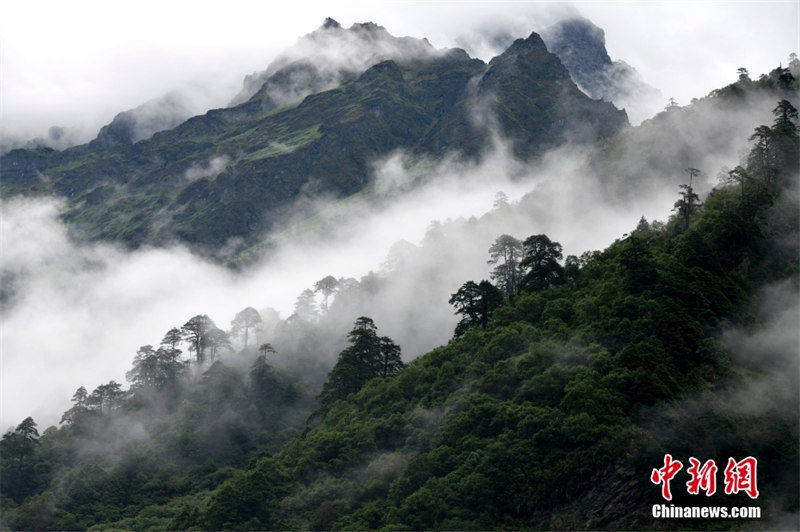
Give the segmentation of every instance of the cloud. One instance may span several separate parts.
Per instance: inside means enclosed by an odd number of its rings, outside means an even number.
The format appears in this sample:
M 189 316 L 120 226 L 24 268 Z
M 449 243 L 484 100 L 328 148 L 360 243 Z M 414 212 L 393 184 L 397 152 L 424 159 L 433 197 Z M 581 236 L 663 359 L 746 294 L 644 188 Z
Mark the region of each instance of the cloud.
M 230 161 L 230 157 L 226 155 L 220 155 L 222 156 L 211 157 L 206 165 L 194 165 L 187 169 L 184 175 L 186 180 L 193 181 L 206 177 L 214 177 L 218 175 L 226 168 Z
M 105 243 L 74 243 L 59 218 L 64 206 L 55 200 L 5 200 L 2 205 L 2 240 L 4 261 L 0 275 L 3 318 L 1 427 L 32 415 L 43 424 L 56 423 L 74 390 L 82 385 L 90 389 L 111 379 L 121 382 L 139 345 L 158 343 L 165 332 L 199 313 L 209 314 L 224 329 L 242 307 L 274 307 L 286 319 L 298 294 L 325 276 L 358 279 L 377 271 L 375 289 L 344 309 L 329 331 L 342 341 L 354 318 L 366 314 L 374 318 L 381 332 L 401 344 L 406 361 L 449 339 L 456 320 L 447 299 L 467 280 L 488 279 L 487 250 L 496 237 L 505 233 L 520 238 L 543 232 L 563 244 L 565 255 L 603 248 L 635 226 L 640 217 L 666 219 L 674 202 L 683 167 L 698 166 L 712 176 L 721 164 L 734 165 L 751 128 L 770 117 L 766 101 L 738 114 L 709 107 L 697 111 L 703 120 L 683 120 L 680 115 L 667 117 L 668 128 L 653 120 L 644 136 L 623 138 L 612 173 L 586 164 L 591 152 L 573 147 L 560 148 L 527 165 L 513 158 L 504 141 L 496 138 L 495 149 L 476 163 L 450 157 L 438 162 L 418 160 L 401 151 L 375 163 L 373 191 L 339 201 L 311 196 L 304 197 L 282 230 L 264 237 L 272 243 L 267 256 L 238 273 L 197 257 L 181 246 L 127 251 Z M 699 162 L 675 159 L 654 167 L 648 145 L 660 145 L 659 153 L 682 153 L 687 144 L 703 156 Z M 223 154 L 185 171 L 188 180 L 219 174 L 229 161 Z M 492 210 L 496 192 L 505 191 L 513 205 L 508 209 Z M 699 132 L 689 124 L 711 124 Z M 708 181 L 696 187 L 703 191 L 711 187 Z
M 321 27 L 299 39 L 296 44 L 279 54 L 264 71 L 253 73 L 245 78 L 243 89 L 232 101 L 232 105 L 243 103 L 261 90 L 261 97 L 275 107 L 298 103 L 307 95 L 331 89 L 339 85 L 343 79 L 362 73 L 372 66 L 384 60 L 413 60 L 439 56 L 444 52 L 433 48 L 427 40 L 393 36 L 382 26 L 369 22 L 356 24 L 346 29 L 329 17 Z
M 456 319 L 446 300 L 465 280 L 489 277 L 486 251 L 495 237 L 506 232 L 521 237 L 544 231 L 563 243 L 568 254 L 601 248 L 635 225 L 640 215 L 664 218 L 671 203 L 650 196 L 630 205 L 630 210 L 610 209 L 597 200 L 597 182 L 580 175 L 582 153 L 559 151 L 538 166 L 526 168 L 499 149 L 478 165 L 450 160 L 420 174 L 424 184 L 407 191 L 393 185 L 404 181 L 399 155 L 376 167 L 376 181 L 386 183 L 384 199 L 348 199 L 344 210 L 328 204 L 321 213 L 338 212 L 321 223 L 322 230 L 288 233 L 275 238 L 276 246 L 263 261 L 238 274 L 195 256 L 182 247 L 128 251 L 103 243 L 82 244 L 72 241 L 58 217 L 64 206 L 53 200 L 16 199 L 3 202 L 3 294 L 7 294 L 3 317 L 2 386 L 2 426 L 9 425 L 30 414 L 44 425 L 57 422 L 74 390 L 82 385 L 89 389 L 112 378 L 121 382 L 139 345 L 157 343 L 166 331 L 198 313 L 207 313 L 225 329 L 236 312 L 247 306 L 277 308 L 285 319 L 291 312 L 296 295 L 326 275 L 357 278 L 381 269 L 392 249 L 397 260 L 398 240 L 410 243 L 401 267 L 387 272 L 379 290 L 342 315 L 338 335 L 342 340 L 357 315 L 372 315 L 382 333 L 396 339 L 408 360 L 449 339 Z M 502 190 L 515 202 L 527 193 L 525 204 L 504 214 L 491 211 L 497 191 Z M 217 171 L 222 161 L 214 159 L 197 173 Z
M 4 6 L 1 38 L 3 136 L 24 139 L 44 136 L 53 124 L 82 131 L 84 141 L 92 138 L 102 125 L 109 123 L 116 114 L 177 89 L 200 87 L 210 95 L 205 108 L 224 106 L 238 92 L 245 73 L 262 70 L 276 55 L 330 15 L 346 25 L 370 20 L 385 26 L 391 33 L 429 39 L 436 48 L 472 44 L 470 51 L 486 61 L 500 50 L 491 40 L 472 38 L 504 31 L 518 38 L 578 11 L 605 30 L 610 55 L 634 66 L 648 82 L 683 104 L 735 79 L 737 67 L 744 66 L 755 74 L 770 70 L 797 46 L 799 5 L 789 2 L 651 3 L 581 3 L 578 9 L 568 3 L 421 3 L 399 4 L 367 2 L 301 2 L 279 8 L 250 0 L 233 0 L 222 10 L 214 3 L 177 1 L 165 5 L 151 1 L 111 3 L 88 0 L 75 5 L 53 2 L 17 2 Z
M 757 295 L 753 310 L 756 320 L 752 327 L 738 327 L 724 331 L 721 337 L 722 342 L 730 352 L 733 360 L 739 367 L 748 369 L 753 374 L 729 395 L 730 406 L 737 412 L 755 416 L 782 409 L 785 404 L 797 404 L 800 397 L 800 333 L 796 325 L 800 322 L 800 295 L 797 277 L 782 282 L 766 286 Z

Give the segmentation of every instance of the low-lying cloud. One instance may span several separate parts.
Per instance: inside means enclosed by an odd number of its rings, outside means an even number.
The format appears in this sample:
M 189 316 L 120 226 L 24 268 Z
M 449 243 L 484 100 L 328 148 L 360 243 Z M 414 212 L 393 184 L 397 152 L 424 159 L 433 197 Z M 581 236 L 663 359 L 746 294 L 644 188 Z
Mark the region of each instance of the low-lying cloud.
M 82 385 L 90 389 L 113 378 L 121 383 L 138 346 L 157 343 L 166 331 L 198 313 L 208 314 L 225 329 L 235 314 L 246 306 L 276 308 L 286 319 L 298 294 L 325 276 L 359 278 L 373 271 L 386 278 L 380 290 L 351 316 L 342 316 L 342 341 L 354 317 L 371 314 L 383 333 L 399 343 L 407 360 L 449 340 L 456 320 L 446 300 L 466 280 L 488 278 L 487 249 L 498 235 L 506 233 L 521 237 L 544 232 L 564 245 L 565 253 L 578 254 L 585 250 L 600 249 L 635 226 L 640 216 L 664 219 L 672 202 L 658 195 L 643 196 L 624 209 L 604 203 L 598 180 L 581 172 L 583 153 L 566 150 L 556 152 L 537 166 L 524 166 L 499 148 L 479 165 L 450 161 L 424 173 L 424 183 L 406 192 L 401 185 L 409 180 L 400 155 L 376 166 L 376 181 L 383 184 L 384 199 L 348 200 L 338 214 L 324 222 L 324 233 L 285 232 L 275 238 L 276 246 L 261 263 L 237 273 L 191 254 L 185 248 L 123 250 L 107 243 L 74 243 L 58 217 L 63 205 L 54 200 L 14 199 L 3 203 L 3 282 L 2 427 L 10 426 L 29 414 L 44 426 L 57 422 L 75 388 Z M 509 208 L 492 210 L 497 191 L 505 192 L 513 205 Z
M 225 155 L 221 155 L 209 159 L 206 165 L 194 165 L 186 170 L 184 176 L 187 181 L 194 181 L 206 177 L 214 177 L 220 174 L 227 166 L 230 162 L 231 158 Z
M 346 30 L 335 20 L 328 18 L 322 26 L 313 32 L 302 37 L 292 46 L 277 56 L 264 71 L 256 72 L 246 77 L 241 92 L 231 101 L 231 105 L 243 103 L 260 91 L 260 97 L 272 107 L 276 107 L 298 103 L 306 96 L 336 87 L 346 78 L 360 74 L 372 66 L 384 60 L 410 60 L 431 58 L 443 54 L 424 39 L 393 36 L 383 27 L 371 22 L 355 24 Z

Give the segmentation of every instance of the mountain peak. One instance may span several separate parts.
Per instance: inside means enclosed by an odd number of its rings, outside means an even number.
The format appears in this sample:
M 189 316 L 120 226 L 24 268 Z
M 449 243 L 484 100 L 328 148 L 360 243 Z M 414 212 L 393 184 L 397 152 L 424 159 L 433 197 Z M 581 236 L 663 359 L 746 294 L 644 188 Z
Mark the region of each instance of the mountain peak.
M 358 22 L 345 29 L 333 18 L 327 17 L 320 27 L 299 39 L 296 44 L 280 54 L 262 71 L 253 73 L 245 78 L 242 90 L 228 105 L 238 105 L 257 97 L 264 110 L 297 103 L 310 94 L 333 88 L 345 78 L 359 75 L 375 64 L 385 60 L 429 59 L 443 55 L 446 51 L 435 49 L 427 40 L 410 37 L 395 37 L 384 27 L 373 22 Z
M 547 32 L 559 31 L 563 33 L 565 38 L 570 37 L 574 38 L 580 36 L 597 45 L 605 46 L 605 34 L 604 30 L 596 25 L 590 20 L 579 16 L 561 20 L 545 30 Z
M 493 58 L 489 63 L 489 69 L 485 77 L 487 79 L 502 71 L 507 75 L 516 76 L 528 71 L 532 63 L 539 63 L 534 70 L 545 68 L 544 61 L 550 70 L 547 75 L 555 79 L 569 79 L 569 73 L 548 50 L 538 33 L 534 32 L 525 39 L 517 39 L 501 54 Z
M 372 38 L 385 37 L 392 37 L 386 29 L 386 28 L 373 22 L 366 22 L 362 23 L 354 23 L 349 29 L 351 32 Z
M 591 98 L 614 102 L 620 108 L 625 108 L 634 123 L 649 115 L 655 102 L 661 102 L 661 93 L 645 83 L 635 69 L 621 61 L 612 61 L 605 47 L 605 32 L 589 20 L 580 16 L 560 21 L 542 31 L 542 36 L 549 50 L 557 56 L 568 70 L 575 83 Z
M 337 29 L 341 28 L 341 26 L 339 22 L 334 19 L 330 17 L 327 17 L 324 21 L 321 27 L 321 29 L 330 29 L 332 28 Z
M 546 29 L 542 34 L 546 41 L 550 50 L 557 55 L 572 72 L 573 66 L 585 71 L 595 71 L 611 65 L 612 62 L 605 48 L 605 35 L 603 30 L 588 20 L 580 17 L 561 21 Z
M 519 53 L 520 51 L 531 50 L 540 50 L 547 51 L 547 48 L 543 40 L 538 33 L 532 32 L 526 39 L 516 39 L 504 53 L 503 55 Z

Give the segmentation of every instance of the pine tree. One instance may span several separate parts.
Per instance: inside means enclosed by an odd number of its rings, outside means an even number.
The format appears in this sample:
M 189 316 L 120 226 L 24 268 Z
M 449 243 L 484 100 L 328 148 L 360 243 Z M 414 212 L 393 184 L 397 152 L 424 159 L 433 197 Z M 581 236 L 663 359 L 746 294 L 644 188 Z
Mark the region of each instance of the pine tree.
M 488 281 L 483 280 L 479 283 L 468 281 L 462 285 L 456 293 L 452 294 L 449 303 L 455 307 L 455 313 L 462 316 L 454 331 L 454 336 L 459 337 L 471 328 L 480 327 L 485 329 L 494 310 L 503 304 L 503 295 L 497 288 Z
M 377 377 L 385 377 L 395 375 L 403 366 L 400 356 L 400 348 L 389 337 L 378 337 L 377 328 L 372 319 L 361 316 L 354 322 L 354 326 L 348 335 L 349 346 L 340 353 L 336 364 L 329 374 L 328 379 L 323 388 L 320 398 L 324 409 L 329 408 L 334 402 L 360 390 L 366 382 Z
M 321 292 L 323 295 L 323 299 L 322 308 L 323 312 L 327 312 L 328 308 L 328 300 L 330 296 L 334 294 L 338 285 L 338 281 L 335 277 L 328 275 L 317 282 L 314 286 L 314 292 Z
M 526 272 L 521 283 L 521 287 L 532 290 L 542 290 L 562 282 L 564 273 L 563 267 L 557 262 L 563 258 L 561 243 L 551 241 L 544 233 L 528 237 L 523 243 L 523 258 L 520 265 Z
M 214 322 L 206 315 L 196 315 L 184 324 L 181 329 L 183 337 L 189 344 L 189 351 L 194 352 L 198 363 L 202 365 L 205 361 L 205 351 L 209 344 L 208 334 L 212 329 L 216 329 Z
M 489 276 L 497 283 L 497 287 L 503 292 L 506 297 L 511 298 L 518 291 L 519 283 L 523 273 L 520 264 L 522 252 L 522 243 L 518 240 L 510 235 L 504 234 L 497 238 L 489 249 L 490 260 L 486 262 L 490 265 L 496 265 Z
M 234 336 L 238 336 L 242 337 L 243 345 L 244 349 L 248 346 L 249 336 L 249 331 L 258 327 L 263 321 L 258 311 L 252 307 L 248 307 L 237 313 L 231 323 L 231 334 Z

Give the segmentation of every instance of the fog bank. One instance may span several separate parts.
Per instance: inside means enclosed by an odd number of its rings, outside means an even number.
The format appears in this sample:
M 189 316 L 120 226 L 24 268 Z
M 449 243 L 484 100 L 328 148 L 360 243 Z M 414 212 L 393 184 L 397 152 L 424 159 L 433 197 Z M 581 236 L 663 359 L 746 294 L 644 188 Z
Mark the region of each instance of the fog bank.
M 387 278 L 383 289 L 352 317 L 342 316 L 343 323 L 370 312 L 381 330 L 402 346 L 406 360 L 450 339 L 456 320 L 447 300 L 466 280 L 488 278 L 487 249 L 498 235 L 508 233 L 520 238 L 543 232 L 564 245 L 565 255 L 602 248 L 635 226 L 640 216 L 664 219 L 670 212 L 672 191 L 641 197 L 624 208 L 604 203 L 596 179 L 580 172 L 584 153 L 562 149 L 534 168 L 516 162 L 502 147 L 478 165 L 449 161 L 426 174 L 426 184 L 406 192 L 403 185 L 409 178 L 400 155 L 376 164 L 376 187 L 386 199 L 349 199 L 343 204 L 326 204 L 323 211 L 340 213 L 322 223 L 323 232 L 283 233 L 264 261 L 238 274 L 193 255 L 181 247 L 124 251 L 109 244 L 72 242 L 57 215 L 63 206 L 54 200 L 13 199 L 2 204 L 3 288 L 2 408 L 0 426 L 6 427 L 31 414 L 43 426 L 57 422 L 74 390 L 81 384 L 89 389 L 112 378 L 121 382 L 139 345 L 156 344 L 167 330 L 198 314 L 207 314 L 225 329 L 236 312 L 247 306 L 276 308 L 286 319 L 298 294 L 325 276 L 359 278 L 374 270 Z M 385 262 L 394 243 L 403 240 L 412 245 L 400 270 Z M 508 195 L 511 207 L 492 210 L 498 190 Z M 524 204 L 513 205 L 525 194 Z M 350 327 L 341 330 L 342 340 Z

